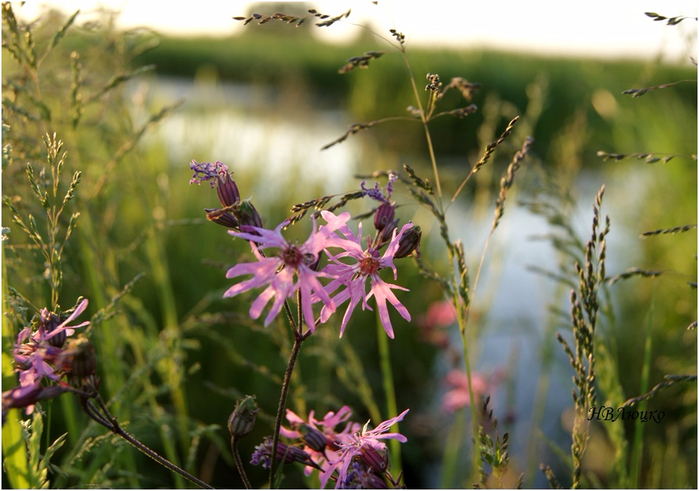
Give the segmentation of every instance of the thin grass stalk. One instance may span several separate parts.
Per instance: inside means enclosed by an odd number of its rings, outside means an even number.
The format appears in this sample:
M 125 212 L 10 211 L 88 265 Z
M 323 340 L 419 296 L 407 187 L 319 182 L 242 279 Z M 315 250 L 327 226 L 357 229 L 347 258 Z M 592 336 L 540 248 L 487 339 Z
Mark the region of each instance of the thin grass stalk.
M 386 401 L 387 414 L 390 415 L 398 414 L 396 399 L 396 394 L 390 355 L 390 347 L 377 309 L 375 315 L 380 364 Z M 391 461 L 391 469 L 393 475 L 400 475 L 402 469 L 401 452 L 400 442 L 391 438 L 388 443 L 390 451 Z M 392 431 L 399 433 L 400 431 L 397 422 L 393 427 Z
M 409 73 L 409 77 L 416 103 L 420 111 L 421 120 L 424 128 L 426 141 L 432 166 L 437 193 L 436 202 L 442 222 L 444 219 L 444 211 L 439 173 L 433 146 L 429 130 L 427 117 L 424 111 L 413 72 L 403 45 L 401 43 L 401 52 L 407 69 Z M 464 305 L 465 313 L 457 316 L 459 320 L 459 329 L 461 333 L 467 377 L 469 384 L 469 392 L 470 400 L 474 401 L 471 379 L 471 370 L 468 352 L 468 342 L 466 334 L 466 326 L 468 314 L 468 306 Z M 459 283 L 453 268 L 450 268 L 451 272 L 452 296 L 456 312 L 460 311 Z M 471 411 L 474 440 L 478 434 L 478 421 L 476 407 L 471 403 Z M 449 240 L 445 237 L 447 244 L 447 251 L 450 265 L 454 264 L 455 256 Z M 481 458 L 474 444 L 473 458 L 473 469 L 477 469 Z M 456 458 L 458 452 L 453 456 Z M 446 227 L 443 227 L 446 233 Z
M 177 318 L 177 309 L 166 262 L 164 248 L 158 237 L 154 233 L 146 240 L 146 250 L 150 262 L 153 279 L 159 292 L 159 298 L 163 314 L 163 320 L 164 330 L 167 335 L 168 343 L 168 350 L 178 357 L 182 350 L 181 345 L 182 335 Z M 189 414 L 184 385 L 181 380 L 180 367 L 175 358 L 169 358 L 166 362 L 166 367 L 163 371 L 172 399 L 176 413 L 179 437 L 182 452 L 186 454 L 190 443 L 189 432 Z
M 650 372 L 652 348 L 652 335 L 654 320 L 655 300 L 655 282 L 653 282 L 648 317 L 644 354 L 639 393 L 643 394 L 648 391 L 650 383 Z M 641 474 L 643 455 L 643 437 L 645 425 L 637 419 L 634 430 L 634 436 L 631 448 L 631 455 L 630 486 L 638 489 L 641 479 Z M 638 412 L 647 411 L 648 400 L 646 399 L 639 403 Z
M 407 56 L 404 46 L 401 44 L 400 49 L 404 62 L 409 74 L 409 78 L 417 106 L 419 109 L 422 124 L 424 128 L 426 140 L 430 157 L 437 193 L 437 202 L 440 212 L 443 212 L 442 196 L 441 187 L 437 163 L 431 138 L 425 112 L 423 108 L 420 96 L 412 69 Z
M 343 352 L 345 360 L 345 366 L 338 367 L 337 372 L 338 378 L 345 383 L 345 385 L 357 395 L 367 410 L 372 421 L 382 421 L 381 413 L 370 385 L 367 381 L 368 377 L 365 375 L 364 368 L 356 351 L 350 343 L 343 342 L 339 344 L 340 348 Z M 348 374 L 352 374 L 351 378 Z
M 442 459 L 440 482 L 440 488 L 445 489 L 461 487 L 456 482 L 457 473 L 460 468 L 459 463 L 459 457 L 462 447 L 463 439 L 462 437 L 465 430 L 465 425 L 466 413 L 464 409 L 458 409 L 455 415 L 455 420 L 447 436 Z

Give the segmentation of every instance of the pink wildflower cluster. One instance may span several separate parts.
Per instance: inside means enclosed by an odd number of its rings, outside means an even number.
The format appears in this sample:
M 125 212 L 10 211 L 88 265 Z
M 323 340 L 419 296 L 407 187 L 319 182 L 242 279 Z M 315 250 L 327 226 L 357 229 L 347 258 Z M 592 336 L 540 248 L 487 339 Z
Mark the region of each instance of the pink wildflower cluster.
M 63 374 L 70 370 L 69 350 L 65 348 L 66 338 L 74 333 L 76 329 L 86 326 L 91 322 L 86 321 L 76 325 L 69 325 L 87 308 L 88 300 L 83 298 L 65 320 L 59 315 L 44 309 L 39 312 L 38 328 L 26 327 L 19 332 L 14 352 L 14 357 L 19 377 L 19 386 L 2 393 L 3 423 L 5 418 L 6 411 L 12 408 L 25 407 L 28 414 L 32 414 L 35 402 L 55 397 L 71 388 L 61 380 Z M 45 384 L 50 380 L 55 384 Z
M 403 419 L 408 410 L 395 417 L 381 423 L 374 429 L 368 429 L 368 422 L 362 429 L 359 423 L 349 421 L 351 410 L 345 405 L 337 413 L 328 412 L 321 421 L 316 419 L 313 410 L 306 421 L 290 410 L 286 412 L 291 428 L 281 427 L 280 435 L 293 441 L 289 444 L 279 442 L 282 450 L 278 448 L 277 453 L 280 459 L 288 463 L 297 462 L 304 464 L 306 475 L 310 475 L 314 470 L 318 470 L 321 487 L 325 487 L 330 480 L 335 480 L 335 488 L 387 488 L 389 481 L 394 488 L 397 483 L 389 473 L 388 451 L 385 443 L 380 440 L 395 439 L 403 443 L 408 440 L 403 434 L 388 432 L 391 427 Z M 252 463 L 269 467 L 271 451 L 269 438 L 263 444 L 259 445 L 252 457 Z
M 227 270 L 227 278 L 252 276 L 230 287 L 223 297 L 232 297 L 256 288 L 264 289 L 251 304 L 249 311 L 250 318 L 258 319 L 271 301 L 271 305 L 264 320 L 265 327 L 274 320 L 288 300 L 300 294 L 301 310 L 311 333 L 317 324 L 326 322 L 341 304 L 348 303 L 341 323 L 340 336 L 342 336 L 352 314 L 359 304 L 364 309 L 373 310 L 368 301 L 373 297 L 383 326 L 388 336 L 395 338 L 387 304 L 391 304 L 405 320 L 412 320 L 409 313 L 392 290 L 407 290 L 401 286 L 387 282 L 379 276 L 382 269 L 391 269 L 395 281 L 398 273 L 394 261 L 419 251 L 420 229 L 409 223 L 398 230 L 394 204 L 390 201 L 395 175 L 390 175 L 385 195 L 376 183 L 373 189 L 367 189 L 362 182 L 362 194 L 382 203 L 375 211 L 374 227 L 376 231 L 374 238 L 367 236 L 365 246 L 360 222 L 356 236 L 346 223 L 351 219 L 348 212 L 337 215 L 329 211 L 319 213 L 325 222 L 319 228 L 313 216 L 313 229 L 308 239 L 303 243 L 289 242 L 281 232 L 290 223 L 286 220 L 272 230 L 265 228 L 255 210 L 253 220 L 242 213 L 245 209 L 227 167 L 219 162 L 200 164 L 193 160 L 191 166 L 195 173 L 192 183 L 208 180 L 216 184 L 223 209 L 207 210 L 208 218 L 230 228 L 229 233 L 235 237 L 249 241 L 256 261 L 238 264 Z M 321 303 L 319 317 L 313 312 L 316 303 Z M 328 259 L 321 268 L 322 258 Z

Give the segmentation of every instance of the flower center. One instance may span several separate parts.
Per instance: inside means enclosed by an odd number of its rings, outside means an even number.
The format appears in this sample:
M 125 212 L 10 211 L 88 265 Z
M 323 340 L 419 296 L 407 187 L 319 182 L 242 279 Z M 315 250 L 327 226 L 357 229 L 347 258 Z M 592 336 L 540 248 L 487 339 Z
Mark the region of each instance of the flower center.
M 304 255 L 295 245 L 291 245 L 285 249 L 281 252 L 280 256 L 285 265 L 297 269 L 304 261 Z
M 365 251 L 365 255 L 359 262 L 359 270 L 362 275 L 371 275 L 377 272 L 380 268 L 379 255 L 377 250 L 371 249 Z

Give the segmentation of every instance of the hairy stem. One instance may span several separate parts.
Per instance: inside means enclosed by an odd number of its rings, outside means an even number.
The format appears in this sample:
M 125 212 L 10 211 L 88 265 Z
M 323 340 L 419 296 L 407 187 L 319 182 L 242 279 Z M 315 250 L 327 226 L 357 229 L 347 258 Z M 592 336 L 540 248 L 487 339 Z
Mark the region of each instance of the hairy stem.
M 295 339 L 294 343 L 284 377 L 277 412 L 273 437 L 273 443 L 271 459 L 270 474 L 270 489 L 274 488 L 274 476 L 276 472 L 277 464 L 277 449 L 279 441 L 279 435 L 286 406 L 293 370 L 297 360 L 302 344 L 306 337 L 295 330 Z
M 251 484 L 244 469 L 243 464 L 238 451 L 238 439 L 234 436 L 232 436 L 231 441 L 231 449 L 235 462 L 237 469 L 246 489 L 252 489 Z

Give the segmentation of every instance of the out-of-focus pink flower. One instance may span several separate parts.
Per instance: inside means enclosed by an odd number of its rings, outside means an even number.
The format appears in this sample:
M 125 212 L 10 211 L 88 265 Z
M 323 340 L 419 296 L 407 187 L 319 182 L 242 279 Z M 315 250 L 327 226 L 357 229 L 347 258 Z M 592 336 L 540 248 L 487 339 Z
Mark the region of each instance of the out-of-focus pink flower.
M 431 329 L 448 327 L 456 321 L 456 318 L 453 303 L 444 300 L 432 302 L 428 308 L 427 313 L 420 317 L 419 323 L 422 327 Z
M 469 381 L 466 372 L 456 369 L 448 373 L 445 378 L 445 382 L 451 389 L 444 394 L 442 404 L 443 411 L 451 412 L 471 404 L 471 400 L 469 392 Z M 472 372 L 471 378 L 473 394 L 477 402 L 484 395 L 494 390 L 501 378 L 500 371 L 489 377 L 477 372 Z
M 452 303 L 445 300 L 432 302 L 425 313 L 419 317 L 418 323 L 422 329 L 421 333 L 426 340 L 432 344 L 440 348 L 447 348 L 449 343 L 447 328 L 456 321 L 455 311 Z

